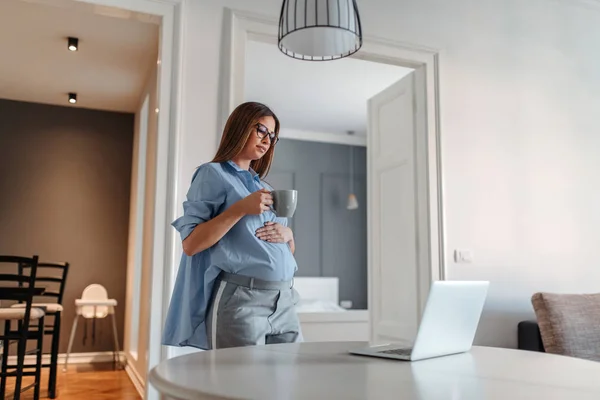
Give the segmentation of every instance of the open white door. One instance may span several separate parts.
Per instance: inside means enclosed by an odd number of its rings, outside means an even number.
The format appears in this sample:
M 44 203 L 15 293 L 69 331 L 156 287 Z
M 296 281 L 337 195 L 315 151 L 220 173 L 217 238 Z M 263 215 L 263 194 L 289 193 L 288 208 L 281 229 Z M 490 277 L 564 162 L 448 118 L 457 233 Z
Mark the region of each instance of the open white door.
M 437 279 L 437 265 L 431 265 L 431 245 L 428 212 L 430 204 L 428 194 L 429 180 L 427 168 L 428 151 L 425 85 L 425 69 L 418 69 L 369 100 L 368 107 L 369 120 L 368 145 L 369 295 L 371 342 L 377 344 L 410 340 L 414 340 L 432 279 Z

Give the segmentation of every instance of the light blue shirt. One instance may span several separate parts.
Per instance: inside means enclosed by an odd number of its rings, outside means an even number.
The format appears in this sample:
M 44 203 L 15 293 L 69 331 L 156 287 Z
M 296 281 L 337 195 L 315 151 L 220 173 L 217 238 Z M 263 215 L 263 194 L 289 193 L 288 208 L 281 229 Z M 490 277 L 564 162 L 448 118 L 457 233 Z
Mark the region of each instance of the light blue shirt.
M 224 237 L 211 248 L 191 256 L 183 254 L 181 260 L 163 332 L 163 344 L 175 346 L 191 346 L 203 349 L 208 348 L 205 320 L 214 282 L 221 271 L 243 275 L 269 281 L 284 281 L 292 279 L 298 267 L 288 243 L 271 243 L 258 239 L 255 232 L 268 221 L 277 222 L 287 227 L 287 219 L 277 217 L 272 211 L 267 211 L 260 215 L 247 215 L 234 225 Z M 273 190 L 255 172 L 242 169 L 231 161 L 223 163 L 210 163 L 200 166 L 195 173 L 184 204 L 184 215 L 171 224 L 180 232 L 182 242 L 194 230 L 196 226 L 217 216 L 236 202 L 263 188 Z

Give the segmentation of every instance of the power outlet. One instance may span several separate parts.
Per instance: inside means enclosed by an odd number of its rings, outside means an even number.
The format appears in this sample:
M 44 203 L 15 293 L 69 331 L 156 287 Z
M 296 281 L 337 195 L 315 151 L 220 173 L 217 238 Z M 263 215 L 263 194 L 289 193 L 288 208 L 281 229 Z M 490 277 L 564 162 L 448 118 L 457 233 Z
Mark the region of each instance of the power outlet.
M 454 259 L 456 263 L 472 263 L 473 261 L 473 254 L 471 250 L 457 249 L 454 253 Z

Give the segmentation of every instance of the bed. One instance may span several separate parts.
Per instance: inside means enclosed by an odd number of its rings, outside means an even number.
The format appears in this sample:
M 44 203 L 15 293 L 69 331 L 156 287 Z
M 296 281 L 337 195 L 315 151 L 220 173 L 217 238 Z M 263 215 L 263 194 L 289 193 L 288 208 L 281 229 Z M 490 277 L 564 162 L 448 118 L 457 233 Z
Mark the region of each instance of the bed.
M 303 334 L 304 340 L 308 342 L 329 341 L 369 341 L 368 310 L 345 309 L 339 305 L 339 279 L 334 277 L 295 277 L 294 282 L 294 287 L 301 297 L 296 306 Z

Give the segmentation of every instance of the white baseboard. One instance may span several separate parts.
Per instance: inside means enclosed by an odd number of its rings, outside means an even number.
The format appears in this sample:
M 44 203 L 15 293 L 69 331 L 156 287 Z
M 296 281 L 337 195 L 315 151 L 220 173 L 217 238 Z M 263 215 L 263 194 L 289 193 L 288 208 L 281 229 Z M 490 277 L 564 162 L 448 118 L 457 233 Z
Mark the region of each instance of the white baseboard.
M 127 363 L 125 367 L 125 371 L 126 371 L 131 381 L 135 387 L 142 399 L 144 398 L 145 387 L 145 383 L 141 378 L 138 372 L 137 371 L 131 364 Z
M 83 364 L 107 362 L 113 362 L 113 352 L 109 351 L 105 352 L 97 352 L 71 353 L 69 356 L 68 364 Z M 36 360 L 36 355 L 27 355 L 25 358 L 25 364 L 34 364 Z M 60 353 L 58 356 L 58 364 L 63 366 L 66 358 L 66 353 Z M 42 354 L 42 363 L 50 363 L 50 354 Z M 119 352 L 119 358 L 122 364 L 126 362 L 126 358 L 124 352 Z M 9 363 L 16 364 L 17 360 L 17 357 L 13 355 L 8 358 Z

